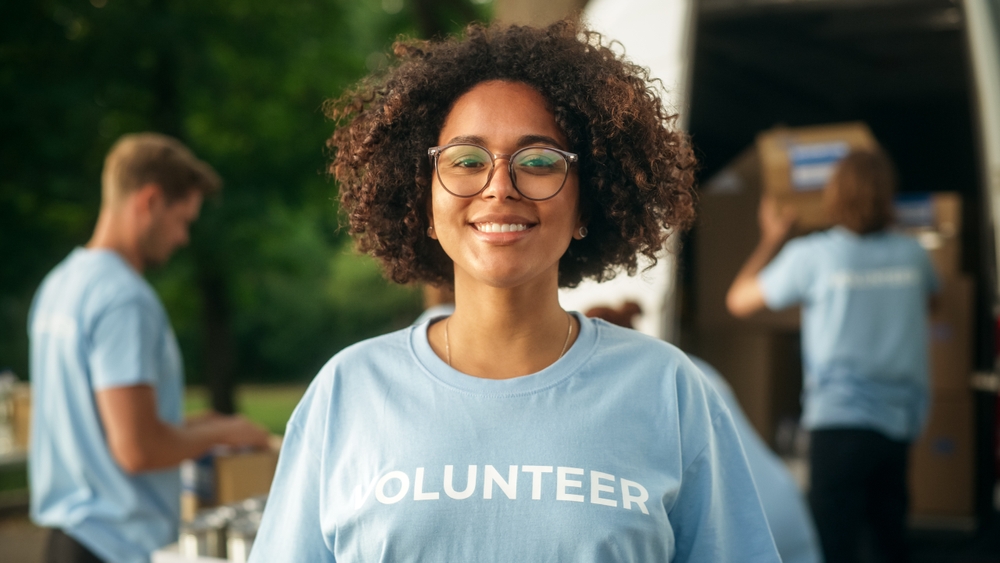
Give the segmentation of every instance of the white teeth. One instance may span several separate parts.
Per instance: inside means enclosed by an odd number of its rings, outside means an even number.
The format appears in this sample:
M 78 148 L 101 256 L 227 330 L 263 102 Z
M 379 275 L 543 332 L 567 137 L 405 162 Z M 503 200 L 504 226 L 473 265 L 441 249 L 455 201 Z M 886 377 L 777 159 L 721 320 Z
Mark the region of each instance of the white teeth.
M 494 233 L 517 232 L 526 230 L 529 226 L 521 224 L 510 224 L 488 223 L 480 223 L 475 225 L 480 232 Z

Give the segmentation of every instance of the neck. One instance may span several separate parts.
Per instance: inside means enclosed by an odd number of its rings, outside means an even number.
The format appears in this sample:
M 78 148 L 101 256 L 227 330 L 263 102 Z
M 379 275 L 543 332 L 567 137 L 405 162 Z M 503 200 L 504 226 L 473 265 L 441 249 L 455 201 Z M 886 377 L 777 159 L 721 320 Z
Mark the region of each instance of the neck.
M 536 373 L 555 362 L 579 332 L 576 321 L 559 306 L 556 280 L 514 288 L 497 288 L 476 284 L 464 284 L 456 279 L 456 312 L 444 323 L 436 323 L 438 334 L 436 350 L 441 357 L 447 361 L 450 354 L 452 367 L 467 374 L 490 379 L 504 379 Z M 447 343 L 443 336 L 447 327 Z
M 124 214 L 113 208 L 102 207 L 93 235 L 86 245 L 87 249 L 104 249 L 111 250 L 117 253 L 139 273 L 143 273 L 145 265 L 143 260 L 138 237 L 133 235 L 134 226 Z

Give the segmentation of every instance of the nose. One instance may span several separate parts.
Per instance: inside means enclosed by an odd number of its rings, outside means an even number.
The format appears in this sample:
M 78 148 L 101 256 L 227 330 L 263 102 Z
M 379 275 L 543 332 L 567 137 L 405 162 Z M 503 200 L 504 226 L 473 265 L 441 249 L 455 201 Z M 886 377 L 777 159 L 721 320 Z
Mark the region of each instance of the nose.
M 510 157 L 500 156 L 495 159 L 493 172 L 481 194 L 485 198 L 496 198 L 501 200 L 509 198 L 517 200 L 521 198 L 521 195 L 514 186 L 508 163 Z

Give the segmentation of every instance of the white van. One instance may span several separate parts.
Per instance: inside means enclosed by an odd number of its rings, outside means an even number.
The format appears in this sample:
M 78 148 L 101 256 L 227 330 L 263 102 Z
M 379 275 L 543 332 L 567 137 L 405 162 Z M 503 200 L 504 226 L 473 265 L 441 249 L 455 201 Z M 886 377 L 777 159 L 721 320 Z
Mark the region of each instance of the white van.
M 969 374 L 974 430 L 968 446 L 974 450 L 974 509 L 970 518 L 951 520 L 968 529 L 1000 503 L 997 396 L 998 335 L 1000 292 L 997 253 L 1000 243 L 1000 123 L 1000 0 L 591 0 L 584 13 L 591 26 L 621 43 L 631 60 L 648 67 L 663 82 L 694 141 L 702 165 L 701 178 L 704 183 L 754 141 L 758 132 L 778 125 L 799 126 L 864 120 L 898 165 L 901 192 L 958 192 L 963 199 L 961 266 L 974 279 L 973 368 Z M 658 266 L 637 278 L 622 278 L 605 285 L 585 284 L 560 296 L 565 307 L 581 310 L 634 300 L 645 310 L 635 328 L 691 348 L 693 297 L 707 281 L 696 278 L 697 231 L 674 260 L 668 253 Z

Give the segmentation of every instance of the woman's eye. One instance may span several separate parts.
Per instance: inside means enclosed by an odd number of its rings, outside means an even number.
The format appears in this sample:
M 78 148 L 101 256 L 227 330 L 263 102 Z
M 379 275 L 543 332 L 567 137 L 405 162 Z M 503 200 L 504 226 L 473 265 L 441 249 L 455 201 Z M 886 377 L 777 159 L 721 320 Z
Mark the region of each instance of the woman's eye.
M 475 158 L 462 158 L 454 161 L 452 165 L 453 167 L 468 168 L 479 167 L 484 165 L 484 162 L 482 160 Z
M 555 163 L 554 159 L 543 157 L 531 157 L 519 162 L 519 166 L 532 167 L 552 167 Z
M 528 174 L 535 175 L 547 175 L 561 172 L 562 168 L 561 162 L 559 157 L 542 152 L 526 154 L 518 158 L 515 165 L 517 169 Z

